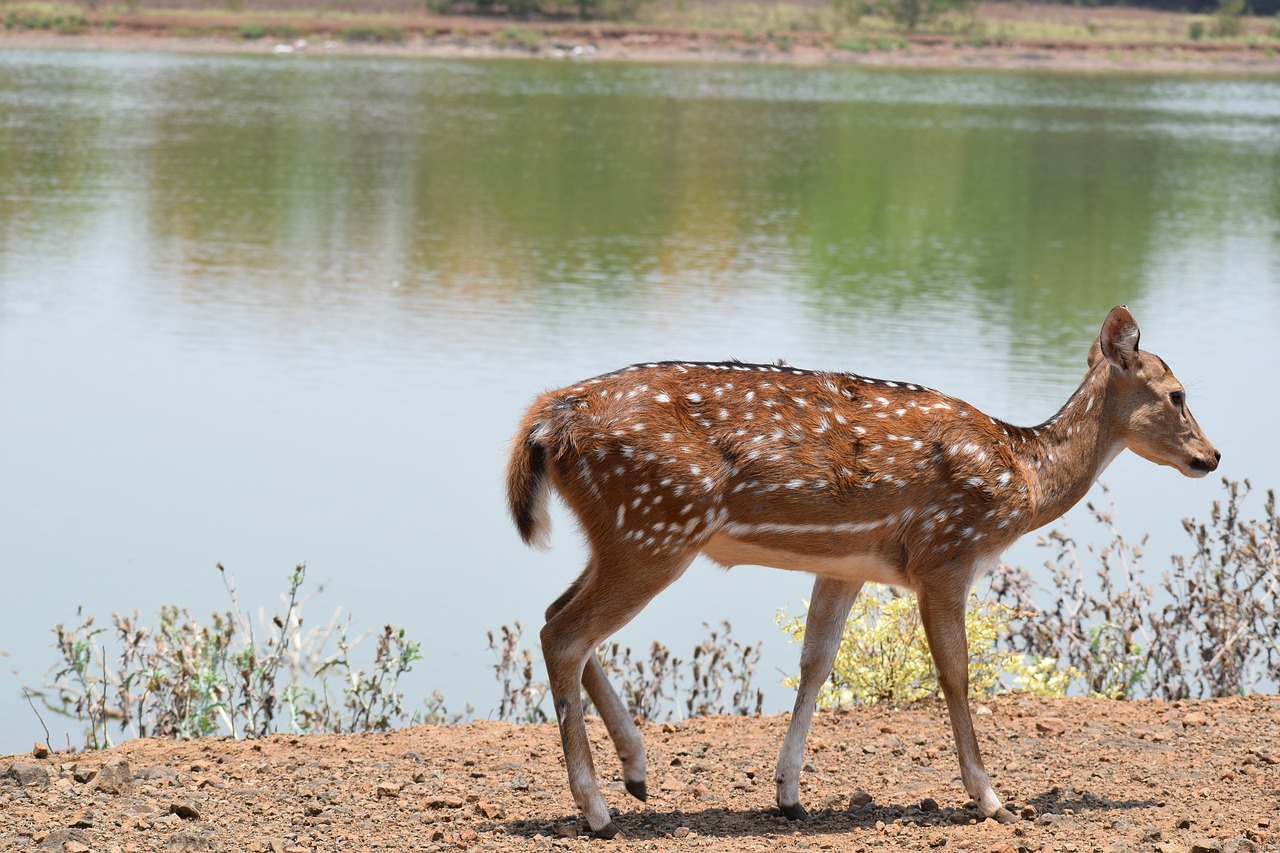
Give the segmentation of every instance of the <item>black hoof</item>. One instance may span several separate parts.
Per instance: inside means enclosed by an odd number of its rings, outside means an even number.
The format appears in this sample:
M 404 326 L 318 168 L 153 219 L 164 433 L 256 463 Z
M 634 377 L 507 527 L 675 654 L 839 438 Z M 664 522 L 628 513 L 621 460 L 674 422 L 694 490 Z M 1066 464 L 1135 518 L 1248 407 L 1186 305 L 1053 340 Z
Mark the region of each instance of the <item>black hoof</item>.
M 619 828 L 612 821 L 604 827 L 598 830 L 593 831 L 593 835 L 599 839 L 608 840 L 616 838 L 621 839 L 625 837 Z
M 643 779 L 638 781 L 625 781 L 625 788 L 631 795 L 642 802 L 647 802 L 647 792 L 646 783 Z
M 780 804 L 780 808 L 784 816 L 792 821 L 805 820 L 809 819 L 809 814 L 799 803 L 791 805 L 784 805 Z

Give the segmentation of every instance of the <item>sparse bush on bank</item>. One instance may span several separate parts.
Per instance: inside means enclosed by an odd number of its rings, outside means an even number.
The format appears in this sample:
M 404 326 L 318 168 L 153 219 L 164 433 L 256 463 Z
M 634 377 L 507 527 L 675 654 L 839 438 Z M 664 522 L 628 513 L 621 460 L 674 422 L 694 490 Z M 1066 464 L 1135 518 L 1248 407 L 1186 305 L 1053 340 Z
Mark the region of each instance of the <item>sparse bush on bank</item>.
M 1077 693 L 1114 698 L 1154 696 L 1172 700 L 1240 695 L 1280 682 L 1280 623 L 1274 606 L 1280 589 L 1280 524 L 1274 491 L 1267 491 L 1260 519 L 1244 515 L 1251 485 L 1223 479 L 1226 497 L 1213 503 L 1208 521 L 1183 520 L 1193 549 L 1175 557 L 1156 588 L 1144 581 L 1142 541 L 1128 542 L 1119 531 L 1113 508 L 1088 507 L 1108 538 L 1105 545 L 1080 547 L 1066 528 L 1050 530 L 1038 543 L 1054 553 L 1039 584 L 1022 568 L 1001 565 L 987 596 L 974 596 L 966 616 L 974 694 L 1015 689 L 1049 697 Z M 283 611 L 256 626 L 242 614 L 233 585 L 223 572 L 232 607 L 203 625 L 175 605 L 162 608 L 156 628 L 143 627 L 136 616 L 113 615 L 111 631 L 81 613 L 75 628 L 54 628 L 60 661 L 41 688 L 27 691 L 48 709 L 86 724 L 85 747 L 108 747 L 116 733 L 183 738 L 219 734 L 259 736 L 276 731 L 311 732 L 379 731 L 416 722 L 453 723 L 472 715 L 472 708 L 453 714 L 436 691 L 420 711 L 407 710 L 397 682 L 421 656 L 419 646 L 393 625 L 376 632 L 372 666 L 356 667 L 350 618 L 303 630 L 303 566 L 291 573 Z M 764 693 L 752 685 L 761 646 L 737 642 L 725 621 L 684 660 L 656 641 L 645 655 L 615 642 L 602 645 L 596 656 L 634 716 L 655 721 L 718 714 L 759 715 Z M 833 672 L 820 694 L 819 705 L 909 703 L 937 695 L 937 686 L 913 597 L 869 589 L 855 602 Z M 502 697 L 492 715 L 501 720 L 538 723 L 549 720 L 542 664 L 525 645 L 518 622 L 487 634 Z M 803 640 L 804 617 L 779 614 L 779 627 L 795 640 Z
M 718 629 L 705 625 L 709 636 L 694 648 L 687 662 L 673 655 L 668 647 L 655 641 L 650 647 L 647 659 L 617 642 L 606 643 L 597 650 L 597 658 L 632 715 L 649 721 L 723 714 L 746 716 L 761 714 L 763 691 L 753 688 L 752 681 L 760 654 L 760 645 L 743 644 L 732 637 L 730 624 L 724 620 Z M 489 631 L 489 648 L 498 657 L 494 669 L 503 692 L 495 718 L 515 722 L 543 722 L 549 718 L 542 705 L 548 694 L 547 683 L 539 678 L 544 667 L 522 643 L 522 626 L 517 620 L 512 627 L 502 625 L 499 637 Z
M 1066 529 L 1052 529 L 1040 542 L 1056 554 L 1046 565 L 1050 584 L 1037 584 L 1025 570 L 1003 566 L 992 582 L 993 594 L 1018 612 L 1008 629 L 1015 650 L 1039 658 L 1055 658 L 1078 673 L 1078 690 L 1120 699 L 1155 695 L 1169 700 L 1240 695 L 1280 681 L 1280 622 L 1275 607 L 1280 576 L 1280 526 L 1274 491 L 1267 491 L 1261 518 L 1246 520 L 1244 504 L 1251 491 L 1251 485 L 1223 479 L 1226 499 L 1213 502 L 1208 523 L 1186 518 L 1182 524 L 1191 539 L 1191 554 L 1173 556 L 1171 570 L 1161 574 L 1158 597 L 1140 565 L 1145 538 L 1134 544 L 1123 537 L 1115 523 L 1115 510 L 1088 506 L 1110 538 L 1106 545 L 1081 549 Z M 1045 597 L 1052 603 L 1045 608 L 1036 602 Z
M 162 607 L 155 628 L 146 627 L 133 615 L 113 614 L 110 630 L 78 610 L 79 625 L 54 628 L 60 661 L 40 688 L 23 688 L 50 711 L 86 723 L 85 746 L 92 749 L 109 747 L 117 735 L 187 738 L 221 734 L 258 737 L 277 731 L 312 732 L 382 731 L 420 719 L 434 721 L 451 720 L 438 694 L 428 701 L 426 712 L 407 712 L 396 683 L 421 656 L 419 645 L 408 640 L 403 629 L 388 625 L 375 635 L 372 665 L 364 669 L 354 663 L 354 652 L 364 637 L 351 637 L 351 621 L 335 613 L 329 622 L 304 631 L 303 608 L 312 594 L 302 595 L 305 566 L 296 566 L 283 599 L 284 611 L 256 625 L 241 611 L 233 584 L 219 564 L 232 607 L 202 624 L 176 604 Z

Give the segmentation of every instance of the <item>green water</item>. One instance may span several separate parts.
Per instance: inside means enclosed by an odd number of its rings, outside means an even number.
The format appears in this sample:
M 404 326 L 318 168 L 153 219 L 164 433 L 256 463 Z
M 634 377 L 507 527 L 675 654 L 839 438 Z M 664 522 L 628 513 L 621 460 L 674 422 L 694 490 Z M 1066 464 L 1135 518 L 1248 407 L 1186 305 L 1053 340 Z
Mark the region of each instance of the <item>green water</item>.
M 671 358 L 775 360 L 926 382 L 1017 422 L 1042 421 L 1078 381 L 1089 342 L 1112 304 L 1129 303 L 1149 344 L 1186 380 L 1199 421 L 1224 452 L 1224 473 L 1275 486 L 1280 472 L 1272 446 L 1280 271 L 1280 82 L 1272 79 L 915 72 L 830 69 L 220 57 L 12 51 L 0 55 L 0 504 L 0 576 L 31 604 L 0 636 L 21 675 L 0 683 L 0 718 L 14 721 L 22 749 L 30 714 L 11 695 L 51 661 L 42 635 L 81 603 L 101 614 L 175 601 L 203 613 L 223 605 L 214 561 L 238 576 L 242 601 L 271 600 L 291 565 L 306 558 L 329 598 L 367 625 L 400 622 L 429 649 L 412 688 L 491 705 L 483 630 L 520 618 L 529 626 L 578 570 L 582 553 L 563 518 L 550 556 L 523 551 L 505 519 L 499 486 L 505 442 L 532 394 L 634 361 Z M 659 636 L 678 650 L 702 638 L 700 623 L 730 616 L 743 640 L 766 638 L 765 685 L 796 662 L 768 617 L 808 594 L 803 578 L 748 569 L 692 572 L 630 630 L 640 643 Z M 1205 513 L 1217 490 L 1123 457 L 1108 475 L 1125 519 L 1169 550 L 1181 546 L 1178 518 Z M 1010 554 L 1031 566 L 1044 559 L 1028 545 Z M 775 710 L 791 701 L 777 686 L 765 690 Z

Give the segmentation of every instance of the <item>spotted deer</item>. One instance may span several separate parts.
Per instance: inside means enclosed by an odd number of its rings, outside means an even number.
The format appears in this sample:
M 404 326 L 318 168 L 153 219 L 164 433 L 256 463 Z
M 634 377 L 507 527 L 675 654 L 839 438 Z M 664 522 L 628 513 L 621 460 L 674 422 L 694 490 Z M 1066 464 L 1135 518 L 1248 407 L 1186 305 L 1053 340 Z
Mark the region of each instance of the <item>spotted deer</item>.
M 1123 305 L 1110 311 L 1089 353 L 1085 378 L 1058 413 L 1037 427 L 1017 427 L 989 416 L 963 401 L 917 384 L 777 365 L 669 362 L 636 365 L 541 395 L 526 413 L 513 443 L 507 474 L 509 508 L 524 542 L 542 547 L 548 534 L 547 495 L 554 488 L 580 522 L 591 551 L 584 571 L 548 609 L 541 639 L 573 797 L 597 837 L 619 835 L 597 783 L 583 717 L 582 685 L 596 706 L 619 756 L 626 790 L 646 800 L 646 755 L 642 737 L 592 652 L 686 570 L 699 552 L 725 567 L 754 564 L 815 574 L 794 709 L 776 767 L 777 804 L 789 819 L 804 818 L 797 785 L 816 698 L 833 665 L 847 615 L 864 581 L 891 584 L 914 592 L 949 715 L 964 787 L 983 815 L 1006 823 L 1017 819 L 998 800 L 982 762 L 968 704 L 968 654 L 963 615 L 969 587 L 1020 535 L 1055 520 L 1081 499 L 1106 466 L 1125 448 L 1193 478 L 1216 470 L 1220 457 L 1187 408 L 1183 387 L 1160 357 L 1138 350 L 1139 328 Z

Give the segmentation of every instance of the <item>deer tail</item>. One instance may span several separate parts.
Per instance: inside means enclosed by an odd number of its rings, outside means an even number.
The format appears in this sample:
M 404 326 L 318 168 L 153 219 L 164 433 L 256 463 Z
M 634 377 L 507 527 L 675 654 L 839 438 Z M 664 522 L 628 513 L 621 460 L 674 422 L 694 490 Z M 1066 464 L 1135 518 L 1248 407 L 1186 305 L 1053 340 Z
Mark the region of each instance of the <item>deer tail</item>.
M 524 543 L 532 547 L 545 548 L 549 544 L 550 516 L 546 506 L 550 485 L 547 468 L 547 452 L 541 440 L 546 434 L 547 425 L 545 420 L 537 418 L 532 411 L 513 441 L 507 468 L 507 492 L 509 511 Z

